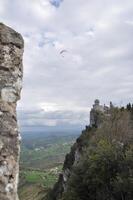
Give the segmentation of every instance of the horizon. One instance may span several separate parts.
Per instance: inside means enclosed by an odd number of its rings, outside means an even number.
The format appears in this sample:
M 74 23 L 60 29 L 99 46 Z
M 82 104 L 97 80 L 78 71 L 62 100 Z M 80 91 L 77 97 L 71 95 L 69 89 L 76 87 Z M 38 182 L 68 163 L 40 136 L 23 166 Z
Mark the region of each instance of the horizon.
M 61 130 L 68 129 L 81 128 L 89 124 L 89 112 L 95 99 L 99 98 L 102 104 L 108 104 L 111 100 L 115 105 L 122 106 L 130 102 L 132 103 L 133 95 L 133 66 L 132 68 L 133 58 L 132 54 L 133 48 L 132 42 L 133 24 L 133 3 L 129 0 L 126 1 L 122 0 L 117 1 L 113 0 L 109 3 L 105 0 L 97 1 L 99 0 L 83 2 L 82 0 L 27 0 L 16 0 L 12 1 L 8 0 L 0 0 L 1 5 L 0 12 L 1 23 L 2 22 L 21 33 L 25 41 L 24 62 L 24 80 L 21 100 L 18 107 L 18 115 L 22 132 L 30 127 L 39 131 L 39 127 L 48 128 L 52 130 L 60 128 Z

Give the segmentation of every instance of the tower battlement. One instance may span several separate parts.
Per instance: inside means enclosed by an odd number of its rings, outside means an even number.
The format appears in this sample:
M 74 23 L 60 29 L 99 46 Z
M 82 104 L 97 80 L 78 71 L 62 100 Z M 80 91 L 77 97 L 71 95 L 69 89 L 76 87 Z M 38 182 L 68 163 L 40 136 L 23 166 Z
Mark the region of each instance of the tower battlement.
M 91 126 L 99 127 L 103 119 L 103 116 L 109 115 L 110 114 L 110 110 L 114 107 L 113 106 L 112 102 L 110 102 L 110 106 L 102 105 L 100 105 L 100 102 L 97 98 L 94 102 L 93 107 L 90 112 L 90 126 L 93 127 Z

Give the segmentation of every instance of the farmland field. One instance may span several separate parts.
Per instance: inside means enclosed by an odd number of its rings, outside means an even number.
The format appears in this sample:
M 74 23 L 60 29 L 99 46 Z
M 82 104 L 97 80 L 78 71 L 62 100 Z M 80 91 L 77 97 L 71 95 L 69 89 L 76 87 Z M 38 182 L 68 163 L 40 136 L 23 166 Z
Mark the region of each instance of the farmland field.
M 75 141 L 77 137 L 77 135 L 59 135 L 61 136 L 54 135 L 46 136 L 42 135 L 36 136 L 32 135 L 32 137 L 30 136 L 24 137 L 22 143 L 21 147 L 20 168 L 20 175 L 19 194 L 20 200 L 41 200 L 45 195 L 48 190 L 53 187 L 54 184 L 57 180 L 58 176 L 62 169 L 62 166 L 64 161 L 65 155 L 69 152 L 72 145 Z

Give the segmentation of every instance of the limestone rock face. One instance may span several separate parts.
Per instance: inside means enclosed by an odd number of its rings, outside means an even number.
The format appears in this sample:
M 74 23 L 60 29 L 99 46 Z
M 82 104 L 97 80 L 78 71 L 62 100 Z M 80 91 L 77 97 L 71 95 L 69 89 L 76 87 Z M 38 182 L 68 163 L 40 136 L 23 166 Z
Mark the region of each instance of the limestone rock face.
M 17 124 L 16 109 L 16 104 L 20 97 L 20 91 L 21 93 L 23 71 L 22 62 L 24 43 L 22 36 L 18 33 L 10 28 L 1 23 L 0 24 L 0 200 L 18 200 L 17 189 L 18 184 L 19 164 L 19 155 L 20 149 L 19 132 Z

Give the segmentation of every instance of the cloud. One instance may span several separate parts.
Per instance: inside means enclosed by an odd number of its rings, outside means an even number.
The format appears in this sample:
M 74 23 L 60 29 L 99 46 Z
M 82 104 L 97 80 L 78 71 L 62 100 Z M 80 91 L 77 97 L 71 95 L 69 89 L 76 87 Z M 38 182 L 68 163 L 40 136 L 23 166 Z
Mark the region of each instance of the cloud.
M 18 111 L 19 122 L 20 122 L 22 132 L 23 131 L 32 130 L 32 132 L 37 131 L 44 132 L 54 130 L 54 132 L 62 131 L 63 132 L 67 130 L 69 130 L 69 132 L 73 130 L 77 131 L 77 134 L 83 129 L 86 124 L 88 124 L 89 117 L 87 112 L 64 110 L 49 111 L 41 110 L 38 109 L 33 111 L 29 110 L 24 112 L 20 111 Z
M 132 43 L 133 27 L 133 2 L 129 0 L 108 1 L 104 0 L 88 0 L 90 1 L 76 0 L 53 1 L 45 0 L 15 0 L 11 2 L 10 0 L 0 0 L 1 4 L 0 11 L 0 18 L 5 23 L 22 33 L 25 40 L 24 67 L 24 85 L 22 95 L 22 99 L 19 105 L 19 110 L 24 118 L 23 113 L 28 116 L 28 123 L 32 125 L 41 125 L 55 126 L 58 124 L 65 126 L 72 123 L 81 124 L 89 123 L 88 121 L 89 110 L 95 98 L 101 99 L 101 103 L 107 103 L 111 100 L 118 105 L 127 103 L 133 99 L 133 47 Z M 34 119 L 27 112 L 34 111 L 42 109 L 51 115 L 50 119 L 45 118 L 40 112 L 37 112 L 39 117 Z M 58 111 L 62 117 L 57 120 L 52 118 Z M 66 114 L 73 112 L 73 115 L 68 117 L 66 123 Z M 60 51 L 65 49 L 67 51 L 62 57 Z M 20 116 L 22 125 L 27 124 Z M 79 120 L 77 112 L 82 114 Z
M 54 6 L 58 8 L 63 0 L 50 0 L 50 3 Z

